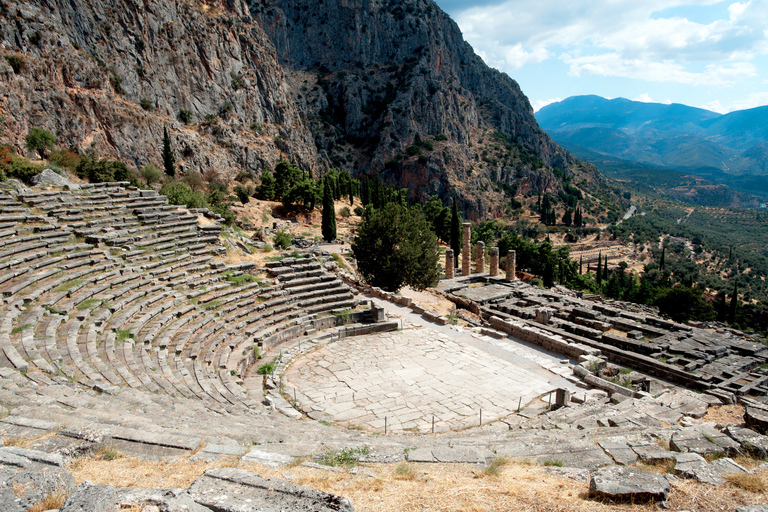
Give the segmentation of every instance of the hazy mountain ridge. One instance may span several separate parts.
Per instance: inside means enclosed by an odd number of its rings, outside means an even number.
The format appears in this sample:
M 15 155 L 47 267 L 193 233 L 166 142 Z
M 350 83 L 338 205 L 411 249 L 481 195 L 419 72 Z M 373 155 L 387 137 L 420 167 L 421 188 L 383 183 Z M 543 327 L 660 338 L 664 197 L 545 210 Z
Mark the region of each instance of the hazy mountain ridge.
M 729 113 L 725 115 L 679 104 L 669 105 L 637 102 L 621 98 L 610 100 L 596 96 L 577 96 L 544 107 L 535 115 L 540 124 L 557 142 L 579 154 L 578 147 L 587 148 L 607 156 L 646 165 L 667 167 L 704 176 L 751 193 L 768 194 L 768 179 L 762 179 L 768 172 L 768 106 Z M 752 177 L 756 177 L 759 188 L 755 190 Z

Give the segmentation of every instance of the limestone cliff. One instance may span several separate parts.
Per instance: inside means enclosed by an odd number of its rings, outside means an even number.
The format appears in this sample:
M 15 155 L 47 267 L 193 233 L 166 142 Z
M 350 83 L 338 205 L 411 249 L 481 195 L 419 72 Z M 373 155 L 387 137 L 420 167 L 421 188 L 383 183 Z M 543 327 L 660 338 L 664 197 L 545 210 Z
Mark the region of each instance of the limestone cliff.
M 284 156 L 312 168 L 317 157 L 314 145 L 289 95 L 273 46 L 240 1 L 193 3 L 170 0 L 116 0 L 108 1 L 23 0 L 2 5 L 0 24 L 3 57 L 0 61 L 0 113 L 3 117 L 0 143 L 9 143 L 21 150 L 25 135 L 32 126 L 41 126 L 58 135 L 59 144 L 118 158 L 137 166 L 159 161 L 163 126 L 168 125 L 182 169 L 227 171 L 245 168 L 257 171 Z M 188 111 L 187 125 L 181 121 L 180 112 Z
M 551 171 L 556 167 L 568 174 L 580 165 L 572 156 L 558 146 L 539 128 L 528 100 L 512 78 L 488 67 L 464 40 L 458 27 L 432 0 L 329 0 L 310 2 L 295 0 L 255 0 L 250 10 L 269 36 L 290 79 L 295 102 L 305 114 L 321 155 L 333 165 L 378 172 L 390 183 L 409 188 L 413 198 L 423 200 L 436 192 L 445 198 L 451 190 L 457 190 L 471 218 L 500 212 L 509 201 L 505 194 L 555 190 L 560 186 Z
M 457 25 L 430 0 L 327 0 L 312 2 L 289 0 L 219 0 L 186 3 L 179 0 L 18 0 L 0 0 L 0 144 L 11 144 L 22 152 L 24 138 L 32 126 L 41 126 L 57 134 L 59 144 L 123 160 L 137 167 L 149 162 L 159 163 L 163 126 L 168 126 L 181 170 L 217 171 L 233 174 L 243 169 L 256 171 L 285 157 L 318 175 L 330 167 L 344 167 L 356 173 L 379 173 L 387 183 L 410 188 L 413 200 L 424 200 L 435 193 L 446 199 L 455 191 L 471 219 L 500 214 L 510 205 L 510 196 L 560 189 L 562 176 L 580 172 L 581 165 L 538 128 L 529 102 L 513 79 L 486 66 L 463 39 Z

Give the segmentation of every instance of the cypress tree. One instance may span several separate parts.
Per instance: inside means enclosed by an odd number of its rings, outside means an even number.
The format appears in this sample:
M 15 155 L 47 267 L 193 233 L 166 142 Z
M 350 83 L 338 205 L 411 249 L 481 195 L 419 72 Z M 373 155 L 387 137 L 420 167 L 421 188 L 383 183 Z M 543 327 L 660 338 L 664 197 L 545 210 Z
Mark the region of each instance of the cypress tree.
M 163 146 L 162 154 L 165 173 L 171 177 L 175 177 L 175 158 L 171 147 L 171 143 L 169 135 L 166 127 L 164 127 Z
M 660 273 L 663 279 L 663 277 L 665 264 L 665 245 L 662 249 L 662 253 L 660 259 L 659 267 Z
M 566 226 L 570 226 L 572 223 L 572 212 L 570 209 L 566 209 L 564 214 L 563 217 L 563 221 Z
M 738 280 L 736 280 L 734 284 L 734 288 L 733 293 L 731 298 L 729 314 L 729 323 L 735 323 L 738 306 Z
M 361 194 L 360 194 L 362 205 L 363 207 L 367 207 L 371 202 L 370 191 L 370 184 L 369 180 L 367 176 L 363 176 L 361 183 Z
M 722 322 L 726 321 L 727 314 L 726 293 L 722 291 L 718 294 L 719 296 L 719 301 L 717 311 L 717 321 Z
M 451 222 L 450 241 L 450 245 L 454 252 L 454 262 L 456 267 L 458 267 L 459 258 L 458 258 L 461 246 L 459 238 L 460 236 L 460 224 L 456 194 L 454 192 L 453 198 L 453 202 Z
M 336 224 L 334 200 L 334 188 L 332 179 L 324 179 L 322 219 L 321 228 L 324 241 L 330 242 L 336 238 Z
M 606 282 L 609 278 L 608 265 L 608 257 L 606 254 L 606 256 L 603 269 L 604 273 L 604 279 Z
M 579 274 L 582 275 L 583 273 L 583 256 L 582 254 L 580 258 L 579 269 Z
M 597 268 L 596 275 L 596 280 L 598 284 L 600 284 L 602 280 L 602 256 L 601 252 L 599 252 Z

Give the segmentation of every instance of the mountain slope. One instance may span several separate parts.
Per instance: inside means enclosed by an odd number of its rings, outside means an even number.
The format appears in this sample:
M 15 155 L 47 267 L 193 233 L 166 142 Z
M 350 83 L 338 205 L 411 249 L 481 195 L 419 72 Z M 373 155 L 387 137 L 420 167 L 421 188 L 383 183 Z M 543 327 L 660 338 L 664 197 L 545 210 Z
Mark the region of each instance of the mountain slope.
M 645 165 L 660 166 L 703 175 L 722 183 L 741 187 L 746 192 L 768 194 L 768 188 L 744 188 L 756 182 L 747 178 L 768 175 L 768 107 L 760 107 L 724 115 L 678 104 L 667 105 L 637 102 L 621 98 L 609 100 L 595 96 L 577 96 L 542 108 L 537 114 L 537 119 L 553 138 L 566 147 L 578 153 L 577 148 L 588 148 L 607 157 L 622 159 Z
M 258 170 L 277 161 L 282 153 L 310 166 L 316 161 L 316 152 L 308 131 L 301 125 L 299 112 L 285 92 L 284 76 L 270 41 L 239 0 L 199 4 L 162 0 L 124 0 L 83 2 L 59 0 L 23 1 L 4 7 L 6 15 L 0 16 L 5 58 L 0 61 L 0 110 L 6 122 L 1 141 L 22 149 L 24 136 L 32 126 L 41 126 L 56 134 L 61 145 L 118 158 L 137 166 L 160 161 L 160 148 L 164 124 L 169 128 L 182 169 L 225 171 L 244 168 Z M 192 122 L 188 127 L 178 120 L 180 110 L 189 110 Z M 9 65 L 13 57 L 24 64 L 17 72 Z
M 22 0 L 13 4 L 0 0 L 1 59 L 0 64 L 0 142 L 23 152 L 24 138 L 32 127 L 40 126 L 56 134 L 60 146 L 116 158 L 138 167 L 150 162 L 159 163 L 163 128 L 168 126 L 180 171 L 236 173 L 243 169 L 258 172 L 284 158 L 317 176 L 332 167 L 344 167 L 358 174 L 379 174 L 388 184 L 408 188 L 411 200 L 422 201 L 437 193 L 447 202 L 455 191 L 467 216 L 476 219 L 509 211 L 511 196 L 559 190 L 574 177 L 585 186 L 600 180 L 594 168 L 583 165 L 540 130 L 527 99 L 513 79 L 486 66 L 462 37 L 457 25 L 431 0 L 326 0 L 320 3 L 289 0 L 217 0 L 193 3 L 176 0 L 91 0 Z
M 304 113 L 320 153 L 334 165 L 378 173 L 391 184 L 409 188 L 413 199 L 422 201 L 434 193 L 446 198 L 451 190 L 457 190 L 472 218 L 500 211 L 499 204 L 508 202 L 500 191 L 501 184 L 514 185 L 520 193 L 558 190 L 560 185 L 552 172 L 556 167 L 568 174 L 579 170 L 579 163 L 539 129 L 529 102 L 513 79 L 486 66 L 462 37 L 457 25 L 430 0 L 381 0 L 302 2 L 295 0 L 264 0 L 252 3 L 252 13 L 270 37 L 290 78 L 294 99 Z M 423 144 L 418 149 L 419 140 L 429 140 L 433 150 Z

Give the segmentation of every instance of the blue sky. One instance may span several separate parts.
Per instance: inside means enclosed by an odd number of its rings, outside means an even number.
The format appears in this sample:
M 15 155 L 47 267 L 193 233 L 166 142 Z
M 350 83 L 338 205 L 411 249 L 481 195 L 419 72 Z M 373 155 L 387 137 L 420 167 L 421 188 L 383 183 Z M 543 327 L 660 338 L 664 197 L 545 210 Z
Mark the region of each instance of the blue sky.
M 681 103 L 723 113 L 768 104 L 768 0 L 724 1 L 708 0 L 435 0 L 458 23 L 466 39 L 489 65 L 507 73 L 519 83 L 535 109 L 570 96 L 588 94 L 664 103 Z

